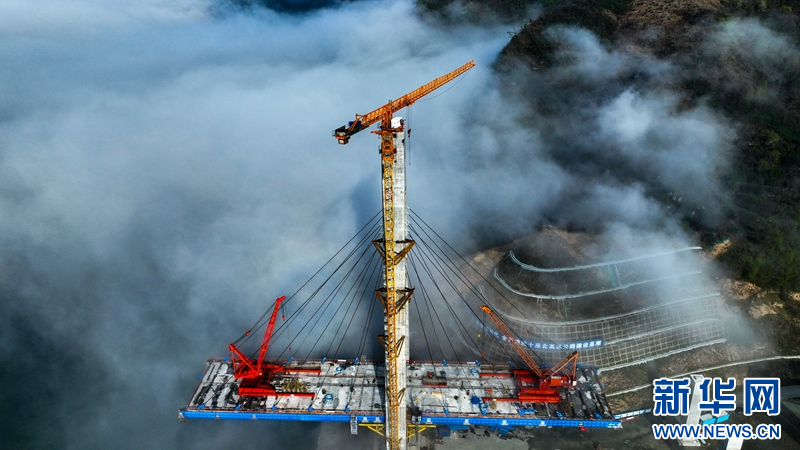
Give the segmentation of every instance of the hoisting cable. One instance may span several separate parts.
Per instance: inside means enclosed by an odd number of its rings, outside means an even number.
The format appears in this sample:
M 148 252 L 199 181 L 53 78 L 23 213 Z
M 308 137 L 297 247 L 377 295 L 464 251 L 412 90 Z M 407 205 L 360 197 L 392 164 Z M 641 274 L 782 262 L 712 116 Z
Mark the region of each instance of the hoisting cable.
M 449 86 L 446 90 L 442 91 L 436 95 L 434 96 L 429 96 L 425 98 L 418 100 L 417 103 L 421 103 L 422 102 L 431 100 L 436 98 L 448 92 L 452 89 L 464 79 L 469 73 L 470 72 L 466 72 L 466 73 L 459 77 L 456 81 L 456 82 Z
M 462 274 L 462 275 L 466 280 L 466 276 L 457 266 L 450 258 L 446 256 L 445 252 L 434 242 L 434 243 L 439 251 L 438 253 L 433 251 L 433 250 L 424 240 L 420 239 L 420 240 L 423 245 L 421 246 L 421 250 L 424 251 L 424 250 L 428 250 L 431 255 L 435 255 L 438 259 L 445 263 L 449 263 L 448 267 L 449 267 L 452 272 L 454 267 L 456 272 L 457 271 Z M 464 297 L 459 294 L 460 297 L 463 302 L 467 305 L 470 310 L 481 323 L 483 323 L 483 322 L 477 314 L 476 316 L 473 310 L 472 311 L 472 306 L 468 303 Z M 442 272 L 441 266 L 437 263 L 437 267 L 439 267 L 440 274 L 447 280 L 452 284 L 452 282 L 446 274 Z M 540 361 L 544 363 L 544 360 L 537 354 L 531 349 L 531 353 L 533 353 Z M 480 293 L 473 291 L 473 292 L 477 294 L 478 298 L 484 297 L 483 293 L 481 291 Z M 460 319 L 457 315 L 456 317 L 459 321 L 459 323 L 466 332 L 466 327 L 461 323 Z M 500 345 L 499 347 L 505 352 L 508 353 L 508 352 L 505 347 L 507 346 Z M 471 286 L 471 284 L 468 280 L 466 281 L 465 282 L 462 278 L 462 282 Z M 459 292 L 457 288 L 453 287 L 453 289 L 457 292 Z M 473 270 L 477 272 L 472 266 L 467 263 Z M 470 340 L 472 340 L 471 338 L 471 333 L 470 335 L 467 331 L 467 335 L 470 336 Z M 424 234 L 429 237 L 431 236 L 426 233 Z M 532 325 L 537 328 L 539 328 L 534 324 Z M 477 345 L 472 341 L 474 343 L 472 344 L 476 346 L 477 349 Z M 448 243 L 442 239 L 443 242 Z M 443 259 L 442 255 L 445 255 Z M 543 331 L 541 334 L 544 335 Z M 431 229 L 431 231 L 436 232 Z M 484 322 L 484 326 L 486 326 L 485 324 Z M 496 335 L 495 338 L 497 338 Z M 514 359 L 513 356 L 512 359 Z M 449 302 L 448 305 L 449 307 Z M 494 333 L 489 333 L 492 334 Z
M 425 241 L 422 241 L 423 245 L 421 247 L 421 253 L 429 258 L 434 255 L 441 258 L 441 254 L 432 251 L 432 248 L 429 247 Z M 478 348 L 472 339 L 466 328 L 461 321 L 458 315 L 453 312 L 451 307 L 448 302 L 446 302 L 448 307 L 455 316 L 462 328 L 467 334 L 475 347 Z M 440 265 L 436 262 L 432 261 L 439 271 L 440 275 L 445 278 L 448 282 L 452 283 L 448 276 L 444 273 Z M 499 347 L 509 356 L 511 356 L 512 360 L 516 358 L 510 355 L 507 349 L 506 346 L 500 345 Z M 471 307 L 468 303 L 464 297 L 459 294 L 459 296 L 464 303 L 470 308 L 470 312 L 473 312 Z M 531 353 L 533 353 L 540 362 L 544 363 L 543 359 L 531 349 Z M 476 315 L 475 317 L 480 321 L 480 317 Z M 458 290 L 454 287 L 452 288 L 458 292 Z M 498 339 L 495 335 L 494 338 Z M 427 249 L 428 253 L 425 252 Z
M 450 339 L 449 333 L 447 333 L 447 329 L 444 325 L 435 307 L 433 307 L 433 302 L 425 289 L 423 289 L 423 297 L 426 303 L 426 307 L 428 308 L 429 317 L 436 317 L 442 330 L 444 333 L 453 355 L 457 360 L 461 360 L 458 352 Z M 448 303 L 443 293 L 436 282 L 431 276 L 431 273 L 429 269 L 426 265 L 424 259 L 420 261 L 423 268 L 426 271 L 432 282 L 436 287 L 444 302 Z M 474 389 L 470 380 L 467 376 L 467 382 L 469 385 L 471 390 L 475 390 Z M 443 364 L 446 358 L 440 344 L 440 351 L 442 352 Z M 450 309 L 451 313 L 455 315 L 452 309 Z M 416 267 L 416 262 L 411 264 Z M 434 316 L 430 316 L 432 310 Z M 412 261 L 416 259 L 415 257 Z
M 405 149 L 405 153 L 406 161 L 409 167 L 411 164 L 410 152 L 411 148 L 412 114 L 412 105 L 407 106 L 408 116 L 407 121 L 408 125 L 406 135 Z
M 359 249 L 364 247 L 366 243 L 370 241 L 380 225 L 380 223 L 375 223 L 370 234 L 365 235 L 357 245 L 353 247 L 353 248 L 348 255 L 324 281 L 314 291 L 308 298 L 289 318 L 275 333 L 276 338 L 281 336 L 286 330 L 290 328 L 289 326 L 322 290 L 326 285 L 336 274 L 353 256 Z M 297 292 L 292 295 L 296 296 Z
M 366 229 L 372 224 L 372 228 L 375 228 L 379 222 L 373 223 L 383 211 L 378 211 L 357 233 L 334 254 L 329 259 L 325 264 L 321 267 L 290 296 L 284 301 L 283 306 L 292 299 L 322 271 L 346 248 Z M 241 336 L 232 343 L 238 344 L 244 339 L 245 341 L 263 326 L 267 323 L 266 317 L 270 314 L 271 310 L 267 309 L 257 321 Z M 291 315 L 289 319 L 291 321 L 292 317 Z
M 290 341 L 290 346 L 294 345 L 297 338 L 301 335 L 303 335 L 303 339 L 297 347 L 299 349 L 301 348 L 324 315 L 319 313 L 324 308 L 325 312 L 332 304 L 331 299 L 339 292 L 346 281 L 350 276 L 358 264 L 370 249 L 369 247 L 365 245 L 355 264 L 351 266 L 344 276 L 335 284 L 333 289 L 328 295 L 320 304 L 316 310 L 308 319 L 298 332 L 298 334 Z M 314 323 L 306 334 L 303 332 L 312 321 L 314 321 Z M 321 335 L 317 339 L 315 345 L 320 341 Z M 309 351 L 309 357 L 313 348 L 313 346 Z M 281 354 L 285 353 L 285 349 Z M 342 307 L 340 303 L 339 308 Z
M 461 320 L 458 314 L 457 315 L 443 294 L 442 297 L 448 309 L 455 318 L 457 322 L 463 331 L 463 335 L 467 335 L 474 349 L 479 351 L 479 345 L 471 338 L 471 334 Z M 480 321 L 480 319 L 474 312 L 471 305 L 467 302 L 465 298 L 458 293 L 458 290 L 454 288 L 458 295 L 469 311 L 474 316 Z M 431 250 L 424 241 L 419 241 L 421 242 L 419 254 L 426 257 L 430 258 L 425 252 L 425 250 Z M 512 356 L 505 346 L 499 344 L 499 348 L 510 357 Z M 439 290 L 438 285 L 433 278 L 433 274 L 429 272 L 429 276 L 433 284 L 437 286 Z M 491 333 L 489 334 L 500 344 L 500 341 L 498 337 Z M 438 269 L 439 273 L 446 279 L 448 278 Z M 425 265 L 425 266 L 427 270 L 427 265 Z
M 556 344 L 541 328 L 538 324 L 533 321 L 515 304 L 510 300 L 492 283 L 488 280 L 476 269 L 429 225 L 419 215 L 409 208 L 412 215 L 412 220 L 421 222 L 428 229 L 455 254 L 504 300 L 513 308 L 520 313 L 522 317 L 526 319 L 532 327 L 538 330 L 543 340 Z M 440 246 L 434 242 L 434 243 L 440 252 L 444 253 Z M 553 350 L 558 351 L 563 354 L 569 353 L 564 350 Z M 422 229 L 423 233 L 430 237 L 426 231 Z

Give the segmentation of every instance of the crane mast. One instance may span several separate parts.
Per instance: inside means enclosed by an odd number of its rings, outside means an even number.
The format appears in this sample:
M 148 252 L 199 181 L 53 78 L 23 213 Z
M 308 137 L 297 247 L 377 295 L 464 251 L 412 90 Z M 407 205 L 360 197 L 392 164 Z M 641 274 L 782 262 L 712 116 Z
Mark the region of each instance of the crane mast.
M 386 367 L 385 400 L 386 425 L 385 434 L 388 450 L 401 450 L 407 447 L 407 414 L 404 399 L 407 380 L 407 362 L 409 353 L 406 338 L 408 331 L 408 310 L 406 306 L 413 293 L 413 288 L 408 286 L 405 257 L 414 245 L 414 241 L 408 239 L 406 229 L 405 178 L 404 145 L 405 125 L 401 119 L 393 117 L 394 113 L 412 104 L 431 92 L 456 78 L 474 66 L 474 61 L 470 61 L 452 72 L 436 79 L 401 97 L 365 115 L 357 115 L 354 121 L 333 131 L 333 135 L 340 144 L 347 144 L 351 136 L 379 121 L 379 128 L 371 133 L 379 135 L 382 173 L 383 238 L 373 242 L 384 262 L 385 286 L 375 292 L 384 309 L 385 317 L 384 333 L 378 337 L 385 350 Z

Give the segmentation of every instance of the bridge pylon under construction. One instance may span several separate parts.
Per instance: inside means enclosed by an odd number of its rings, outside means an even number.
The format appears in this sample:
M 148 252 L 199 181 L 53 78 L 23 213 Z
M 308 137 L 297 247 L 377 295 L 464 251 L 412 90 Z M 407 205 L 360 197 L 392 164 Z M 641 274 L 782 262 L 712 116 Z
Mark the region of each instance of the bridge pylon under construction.
M 490 323 L 469 300 L 480 300 L 480 290 L 467 286 L 473 277 L 463 274 L 465 266 L 441 256 L 441 249 L 449 247 L 420 217 L 410 221 L 406 201 L 406 122 L 393 114 L 468 71 L 475 63 L 471 61 L 456 70 L 338 128 L 333 134 L 340 144 L 346 144 L 353 135 L 377 123 L 382 173 L 382 210 L 357 243 L 347 258 L 360 255 L 349 271 L 335 272 L 342 281 L 333 288 L 327 300 L 357 292 L 341 319 L 349 322 L 346 328 L 336 318 L 345 301 L 334 302 L 336 313 L 309 313 L 307 306 L 320 290 L 296 308 L 295 314 L 272 336 L 280 308 L 286 308 L 296 296 L 278 299 L 267 326 L 263 316 L 245 335 L 230 345 L 231 358 L 211 358 L 187 406 L 179 411 L 180 419 L 211 419 L 349 422 L 354 435 L 360 426 L 369 428 L 385 437 L 388 450 L 405 449 L 410 438 L 424 429 L 441 425 L 455 429 L 485 425 L 502 434 L 516 426 L 553 426 L 599 428 L 615 428 L 621 426 L 609 409 L 595 370 L 573 364 L 571 373 L 560 386 L 550 387 L 550 371 L 545 381 L 529 354 L 521 354 L 529 367 L 516 367 L 508 361 L 496 363 L 481 360 L 475 353 L 474 337 L 461 338 L 461 343 L 453 344 L 445 325 L 438 312 L 445 309 L 458 316 L 448 299 L 459 298 L 467 306 L 458 310 Z M 306 323 L 294 331 L 298 335 L 308 335 L 307 326 L 314 330 L 325 315 L 329 322 L 319 336 L 330 336 L 329 325 L 339 322 L 334 337 L 344 336 L 360 310 L 370 273 L 379 275 L 379 282 L 372 294 L 383 311 L 383 329 L 378 338 L 383 350 L 383 361 L 362 357 L 344 358 L 324 352 L 327 356 L 313 357 L 315 346 L 305 345 L 306 339 L 294 350 L 298 337 L 291 337 L 290 321 L 306 317 Z M 429 355 L 427 359 L 412 359 L 409 334 L 412 308 L 416 313 Z M 470 358 L 450 362 L 430 348 L 444 340 L 454 349 L 467 347 Z M 266 326 L 263 340 L 249 358 L 242 349 L 251 335 L 251 330 Z M 273 338 L 288 341 L 279 357 L 266 358 L 267 350 L 276 348 Z M 379 258 L 366 257 L 357 245 L 371 241 Z M 434 285 L 445 305 L 435 304 L 425 286 Z M 412 273 L 421 287 L 422 305 L 416 304 Z M 512 343 L 518 342 L 513 336 L 491 333 L 486 336 Z M 294 359 L 293 352 L 311 347 L 305 358 Z M 360 287 L 343 288 L 348 279 Z M 412 258 L 412 248 L 419 248 L 420 255 Z M 547 395 L 530 395 L 547 388 Z M 466 286 L 462 291 L 456 287 L 457 282 Z M 422 244 L 412 239 L 412 232 Z

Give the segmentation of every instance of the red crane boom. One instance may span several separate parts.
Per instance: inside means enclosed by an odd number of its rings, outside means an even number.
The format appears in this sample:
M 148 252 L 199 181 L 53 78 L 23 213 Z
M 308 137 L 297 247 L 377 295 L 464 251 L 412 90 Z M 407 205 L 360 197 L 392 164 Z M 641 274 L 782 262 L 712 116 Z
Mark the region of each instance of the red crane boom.
M 262 340 L 261 349 L 259 354 L 258 363 L 258 367 L 262 364 L 268 349 L 271 338 L 281 303 L 285 300 L 285 296 L 276 299 L 276 301 L 273 313 L 270 319 L 264 336 Z
M 268 324 L 261 344 L 258 358 L 255 364 L 250 358 L 246 356 L 232 343 L 228 346 L 232 354 L 232 359 L 234 366 L 234 376 L 238 379 L 251 379 L 261 377 L 264 373 L 264 369 L 274 369 L 281 366 L 267 365 L 270 367 L 264 367 L 264 361 L 269 345 L 281 303 L 286 299 L 285 295 L 276 300 L 274 310 Z

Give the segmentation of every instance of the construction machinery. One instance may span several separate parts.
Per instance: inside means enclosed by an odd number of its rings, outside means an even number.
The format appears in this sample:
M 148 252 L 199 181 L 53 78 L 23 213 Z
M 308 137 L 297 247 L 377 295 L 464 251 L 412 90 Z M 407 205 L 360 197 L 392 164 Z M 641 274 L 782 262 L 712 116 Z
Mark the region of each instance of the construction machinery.
M 515 374 L 515 367 L 486 361 L 418 361 L 410 357 L 408 337 L 409 307 L 414 289 L 408 279 L 419 271 L 414 267 L 418 262 L 426 273 L 430 271 L 425 257 L 407 265 L 414 242 L 407 229 L 424 225 L 408 221 L 405 197 L 405 159 L 406 123 L 394 114 L 459 76 L 476 65 L 471 62 L 397 99 L 334 130 L 333 135 L 340 144 L 346 144 L 353 135 L 377 123 L 382 167 L 382 217 L 375 216 L 374 230 L 384 229 L 378 240 L 370 230 L 356 246 L 373 244 L 381 258 L 376 269 L 382 272 L 383 284 L 375 293 L 384 310 L 384 328 L 379 338 L 385 352 L 383 360 L 370 360 L 365 357 L 342 359 L 338 351 L 332 358 L 266 359 L 282 298 L 277 300 L 256 357 L 246 357 L 238 346 L 247 334 L 230 345 L 231 358 L 210 358 L 187 405 L 179 411 L 179 419 L 220 419 L 349 423 L 353 434 L 365 427 L 384 436 L 388 450 L 407 448 L 409 438 L 429 427 L 444 426 L 458 428 L 478 426 L 507 429 L 514 426 L 616 428 L 621 423 L 612 417 L 595 372 L 588 368 L 577 368 L 583 389 L 570 389 L 561 405 L 553 405 L 531 400 L 532 391 L 520 389 L 519 383 L 527 383 L 524 373 Z M 533 372 L 539 390 L 544 382 L 548 388 L 576 379 L 573 357 L 547 371 Z M 326 308 L 318 308 L 308 320 L 331 319 Z M 330 304 L 341 300 L 338 285 L 322 304 Z M 349 274 L 358 262 L 346 269 L 342 266 L 349 256 L 331 264 Z M 573 362 L 571 377 L 562 378 L 561 372 Z M 420 249 L 434 250 L 424 239 L 420 239 Z M 431 305 L 427 294 L 420 296 L 420 303 Z M 371 291 L 375 285 L 371 284 L 355 291 Z M 311 295 L 306 301 L 310 301 L 322 287 L 318 286 Z M 530 396 L 520 398 L 517 393 Z
M 276 300 L 273 312 L 267 326 L 259 349 L 258 358 L 254 360 L 243 354 L 236 344 L 251 333 L 250 329 L 236 342 L 229 344 L 234 378 L 240 380 L 238 391 L 239 397 L 256 397 L 290 395 L 302 395 L 292 390 L 284 389 L 280 391 L 276 390 L 272 383 L 274 376 L 287 370 L 284 365 L 265 363 L 265 357 L 267 353 L 277 317 L 281 304 L 287 297 L 283 296 Z M 313 371 L 319 374 L 319 369 Z
M 406 231 L 405 172 L 404 153 L 398 158 L 397 145 L 403 145 L 404 125 L 403 120 L 394 120 L 393 115 L 400 110 L 411 105 L 431 92 L 453 80 L 476 65 L 473 60 L 455 70 L 424 85 L 393 101 L 365 115 L 356 115 L 355 120 L 332 131 L 339 144 L 347 144 L 351 136 L 379 121 L 380 125 L 374 133 L 380 137 L 380 152 L 382 164 L 382 183 L 383 239 L 373 242 L 384 262 L 385 286 L 375 292 L 384 308 L 385 330 L 379 339 L 385 350 L 386 368 L 385 392 L 386 402 L 386 428 L 387 450 L 405 449 L 407 436 L 407 416 L 404 398 L 407 382 L 408 345 L 404 345 L 408 330 L 408 311 L 405 307 L 412 296 L 413 289 L 406 285 L 406 268 L 404 259 L 415 243 L 408 238 Z
M 524 347 L 500 318 L 487 305 L 481 305 L 480 309 L 484 311 L 495 324 L 508 342 L 525 362 L 527 369 L 519 369 L 513 371 L 518 383 L 519 392 L 516 398 L 500 399 L 494 399 L 500 401 L 509 401 L 532 402 L 555 404 L 561 403 L 562 399 L 559 388 L 569 386 L 575 382 L 578 352 L 574 351 L 568 356 L 553 366 L 542 370 L 536 363 Z M 561 372 L 568 368 L 567 373 Z
M 362 115 L 357 114 L 354 120 L 345 125 L 334 130 L 333 134 L 340 144 L 344 145 L 348 143 L 351 136 L 379 121 L 381 121 L 380 131 L 372 132 L 386 137 L 387 132 L 391 132 L 391 119 L 394 114 L 404 108 L 412 105 L 416 102 L 436 89 L 446 84 L 461 75 L 475 66 L 475 62 L 471 60 L 457 69 L 422 86 L 397 99 L 386 104 L 369 113 Z

